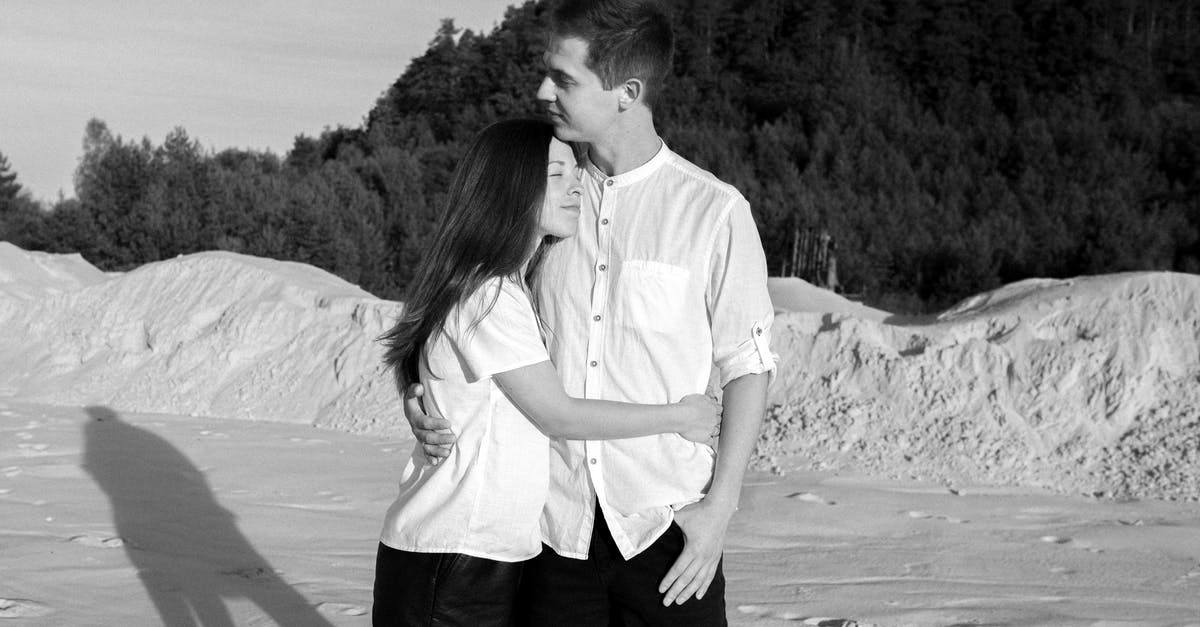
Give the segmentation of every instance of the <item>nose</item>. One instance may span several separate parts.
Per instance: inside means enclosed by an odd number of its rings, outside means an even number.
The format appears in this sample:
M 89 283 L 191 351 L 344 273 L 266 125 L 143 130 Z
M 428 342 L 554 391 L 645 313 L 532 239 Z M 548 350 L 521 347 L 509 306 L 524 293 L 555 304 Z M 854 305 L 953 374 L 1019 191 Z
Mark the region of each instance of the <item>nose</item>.
M 577 166 L 569 170 L 568 178 L 569 184 L 567 194 L 578 197 L 582 196 L 581 172 L 582 172 L 581 168 Z
M 537 100 L 547 103 L 553 102 L 555 100 L 554 93 L 554 86 L 552 81 L 549 76 L 545 76 L 541 82 L 537 91 L 536 96 Z

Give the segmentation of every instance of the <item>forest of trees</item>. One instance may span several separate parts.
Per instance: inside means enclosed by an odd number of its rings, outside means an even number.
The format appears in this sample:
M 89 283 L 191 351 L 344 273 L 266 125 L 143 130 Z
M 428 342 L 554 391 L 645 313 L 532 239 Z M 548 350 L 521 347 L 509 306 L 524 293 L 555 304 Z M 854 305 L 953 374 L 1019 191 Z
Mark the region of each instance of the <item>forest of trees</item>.
M 822 228 L 837 239 L 841 283 L 877 307 L 910 313 L 935 311 L 962 297 L 1015 280 L 1134 270 L 1200 271 L 1200 4 L 1185 0 L 665 0 L 678 28 L 676 65 L 655 118 L 670 147 L 744 191 L 756 215 L 772 273 L 780 272 L 796 228 Z M 492 33 L 460 32 L 447 20 L 427 48 L 377 101 L 360 126 L 298 137 L 286 156 L 237 150 L 211 153 L 179 128 L 159 144 L 116 137 L 99 119 L 88 122 L 75 181 L 76 197 L 42 209 L 20 190 L 19 180 L 0 155 L 0 237 L 30 249 L 79 253 L 101 268 L 120 270 L 183 253 L 219 249 L 315 264 L 386 298 L 399 298 L 432 227 L 452 169 L 473 134 L 494 119 L 538 114 L 534 94 L 541 77 L 545 1 L 513 7 Z

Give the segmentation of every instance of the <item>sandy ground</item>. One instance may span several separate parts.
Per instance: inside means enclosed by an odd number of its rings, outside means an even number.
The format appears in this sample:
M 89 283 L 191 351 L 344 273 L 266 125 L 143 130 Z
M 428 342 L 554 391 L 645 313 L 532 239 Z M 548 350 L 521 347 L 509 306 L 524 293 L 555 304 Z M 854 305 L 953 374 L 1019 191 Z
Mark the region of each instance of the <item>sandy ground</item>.
M 0 399 L 0 617 L 22 625 L 368 625 L 375 544 L 380 521 L 395 492 L 394 480 L 411 440 L 344 433 L 300 425 L 119 412 L 103 407 L 78 408 L 30 404 Z M 751 473 L 728 538 L 726 560 L 730 622 L 737 625 L 1200 625 L 1200 505 L 1194 502 L 1118 501 L 1014 488 L 956 487 L 794 470 L 783 475 Z

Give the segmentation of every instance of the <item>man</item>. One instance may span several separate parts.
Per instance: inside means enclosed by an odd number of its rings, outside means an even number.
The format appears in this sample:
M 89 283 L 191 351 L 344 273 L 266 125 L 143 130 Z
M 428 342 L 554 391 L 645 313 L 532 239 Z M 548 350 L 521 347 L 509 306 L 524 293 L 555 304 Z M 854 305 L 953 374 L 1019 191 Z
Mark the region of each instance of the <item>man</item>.
M 655 131 L 652 109 L 671 66 L 673 37 L 668 19 L 650 0 L 565 0 L 553 10 L 551 38 L 543 58 L 547 73 L 537 93 L 561 140 L 575 142 L 584 156 L 584 203 L 579 234 L 549 248 L 536 289 L 541 315 L 548 328 L 547 344 L 568 395 L 644 403 L 668 403 L 705 388 L 715 364 L 724 393 L 719 452 L 672 435 L 608 441 L 552 440 L 550 493 L 542 516 L 544 550 L 524 568 L 520 625 L 726 624 L 721 550 L 763 414 L 768 377 L 775 365 L 768 348 L 772 309 L 767 295 L 765 258 L 748 204 L 738 191 L 670 151 Z M 426 451 L 434 455 L 454 438 L 436 432 L 449 424 L 423 415 L 415 398 L 408 398 L 404 409 Z

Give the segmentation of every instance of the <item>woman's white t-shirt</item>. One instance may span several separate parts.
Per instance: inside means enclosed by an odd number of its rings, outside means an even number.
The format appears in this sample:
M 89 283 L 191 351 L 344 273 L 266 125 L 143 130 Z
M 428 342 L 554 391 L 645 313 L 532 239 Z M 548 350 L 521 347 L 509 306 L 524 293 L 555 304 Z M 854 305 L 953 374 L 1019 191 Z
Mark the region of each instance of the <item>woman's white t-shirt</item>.
M 542 540 L 539 524 L 548 489 L 549 440 L 513 405 L 492 379 L 492 375 L 549 360 L 530 298 L 513 279 L 490 279 L 452 310 L 439 335 L 428 344 L 420 371 L 426 413 L 448 419 L 457 438 L 449 456 L 436 466 L 429 464 L 418 442 L 403 472 L 398 498 L 388 510 L 380 541 L 391 548 L 409 551 L 459 553 L 507 562 L 529 559 L 541 552 Z

